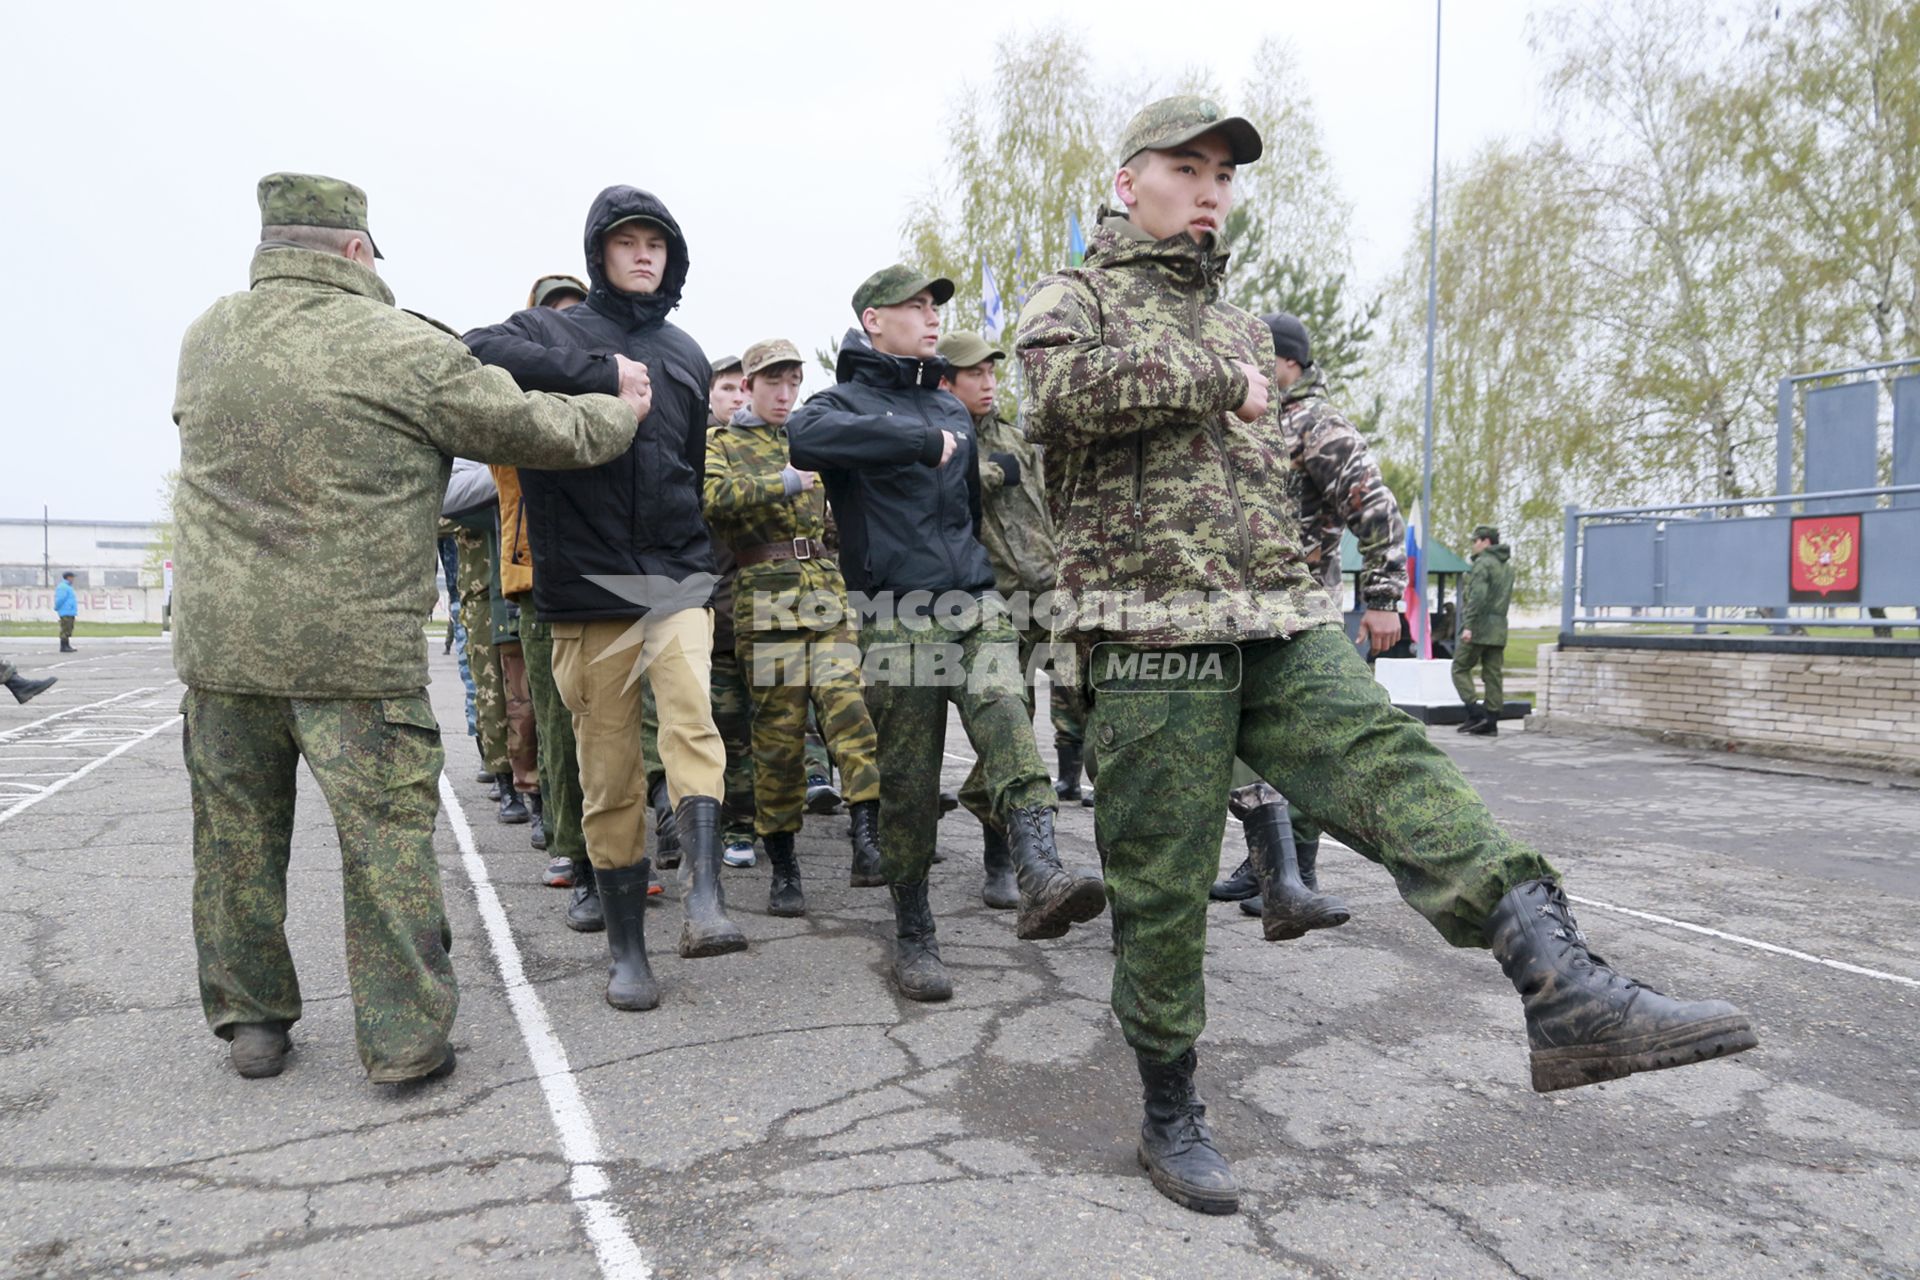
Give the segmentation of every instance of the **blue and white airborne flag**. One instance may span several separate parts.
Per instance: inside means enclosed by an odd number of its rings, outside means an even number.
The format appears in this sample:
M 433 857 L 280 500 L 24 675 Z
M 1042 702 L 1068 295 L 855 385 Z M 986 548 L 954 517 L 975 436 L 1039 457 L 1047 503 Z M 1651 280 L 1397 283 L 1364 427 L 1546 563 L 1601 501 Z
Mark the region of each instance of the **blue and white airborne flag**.
M 999 340 L 1006 324 L 1001 296 L 994 277 L 982 254 L 982 296 L 983 326 L 986 336 L 993 341 Z

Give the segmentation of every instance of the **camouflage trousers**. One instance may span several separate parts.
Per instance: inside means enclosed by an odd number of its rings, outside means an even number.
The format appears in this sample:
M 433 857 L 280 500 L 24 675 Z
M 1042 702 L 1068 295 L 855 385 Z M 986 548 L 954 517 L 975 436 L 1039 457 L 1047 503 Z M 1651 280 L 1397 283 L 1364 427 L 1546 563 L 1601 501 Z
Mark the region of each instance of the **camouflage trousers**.
M 285 935 L 286 880 L 295 815 L 297 766 L 303 758 L 331 809 L 341 848 L 345 902 L 346 957 L 359 1055 L 375 1082 L 414 1078 L 442 1062 L 458 1001 L 433 840 L 444 756 L 434 715 L 424 694 L 385 700 L 303 700 L 223 694 L 190 689 L 183 701 L 183 752 L 191 790 L 194 830 L 193 922 L 203 1008 L 213 1032 L 229 1040 L 237 1023 L 294 1023 L 302 1014 L 300 990 Z
M 896 619 L 864 627 L 860 635 L 870 687 L 869 705 L 876 731 L 880 779 L 882 872 L 893 884 L 924 881 L 935 852 L 939 814 L 939 793 L 950 702 L 957 710 L 981 768 L 987 812 L 1001 817 L 1015 808 L 1057 805 L 1050 777 L 1037 751 L 1027 704 L 1017 635 L 999 606 L 983 601 L 983 615 L 971 627 L 932 622 L 917 627 Z
M 1455 946 L 1485 946 L 1484 922 L 1501 897 L 1520 882 L 1556 874 L 1540 854 L 1504 833 L 1448 756 L 1430 742 L 1422 725 L 1396 710 L 1339 628 L 1330 625 L 1285 640 L 1151 652 L 1224 656 L 1228 679 L 1206 689 L 1160 681 L 1115 665 L 1138 651 L 1118 644 L 1095 648 L 1091 673 L 1097 693 L 1090 722 L 1101 771 L 1095 834 L 1104 862 L 1118 945 L 1111 1001 L 1129 1045 L 1150 1057 L 1170 1060 L 1190 1048 L 1206 1023 L 1203 968 L 1209 887 L 1216 875 L 1236 754 L 1339 839 L 1386 866 L 1405 900 Z
M 59 639 L 63 645 L 69 642 L 73 636 L 76 623 L 76 615 L 58 615 L 59 627 Z
M 738 657 L 732 651 L 715 651 L 711 656 L 709 695 L 714 725 L 720 734 L 726 755 L 722 812 L 722 835 L 725 843 L 749 843 L 755 838 L 755 779 L 751 740 L 752 706 Z M 659 720 L 656 702 L 650 685 L 644 690 L 642 708 L 642 756 L 649 795 L 666 778 L 658 748 Z
M 1077 683 L 1062 678 L 1050 680 L 1049 709 L 1057 743 L 1079 744 L 1083 739 L 1085 723 L 1085 697 Z M 1023 677 L 1022 685 L 1029 723 L 1034 715 L 1033 677 L 1036 652 L 1044 656 L 1052 638 L 1044 627 L 1030 627 L 1019 634 L 1019 655 Z M 984 825 L 1003 825 L 993 815 L 981 762 L 977 758 L 959 793 L 960 803 Z
M 497 775 L 511 772 L 511 763 L 508 753 L 505 690 L 496 647 L 494 643 L 491 604 L 484 595 L 477 599 L 463 600 L 461 607 L 463 625 L 467 631 L 468 663 L 474 687 L 479 749 L 484 769 Z
M 521 634 L 528 684 L 536 721 L 540 787 L 549 856 L 583 862 L 587 857 L 582 824 L 582 795 L 572 718 L 559 694 L 552 673 L 553 644 L 550 627 L 537 619 L 529 594 L 522 603 Z
M 1473 643 L 1460 643 L 1456 649 L 1451 671 L 1454 686 L 1463 703 L 1475 702 L 1474 671 L 1477 666 L 1483 677 L 1485 689 L 1484 703 L 1496 716 L 1504 704 L 1504 664 L 1505 646 L 1482 645 Z
M 851 804 L 880 799 L 881 787 L 874 725 L 862 694 L 859 645 L 852 628 L 843 625 L 832 630 L 757 632 L 738 627 L 736 643 L 752 707 L 751 724 L 757 835 L 800 831 L 808 774 L 807 754 L 810 708 L 843 775 L 843 798 Z

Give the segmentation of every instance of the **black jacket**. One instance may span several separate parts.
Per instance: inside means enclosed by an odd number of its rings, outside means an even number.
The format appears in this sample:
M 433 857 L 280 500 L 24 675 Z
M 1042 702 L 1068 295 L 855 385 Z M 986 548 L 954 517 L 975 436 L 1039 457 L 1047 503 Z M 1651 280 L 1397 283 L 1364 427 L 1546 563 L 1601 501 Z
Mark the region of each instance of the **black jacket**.
M 837 385 L 806 400 L 789 419 L 787 430 L 792 464 L 821 473 L 840 533 L 840 565 L 850 590 L 866 593 L 958 590 L 979 594 L 992 588 L 995 576 L 979 536 L 981 506 L 976 447 L 970 415 L 955 397 L 937 388 L 947 363 L 934 356 L 920 361 L 875 352 L 862 331 L 849 330 L 836 362 Z M 959 438 L 955 454 L 944 467 L 939 465 L 943 429 Z
M 655 606 L 668 611 L 705 605 L 711 595 L 694 576 L 716 572 L 701 502 L 710 365 L 697 343 L 665 317 L 679 303 L 689 266 L 685 239 L 663 204 L 649 192 L 618 185 L 601 192 L 592 205 L 585 232 L 589 300 L 565 311 L 537 308 L 520 311 L 499 325 L 473 330 L 464 339 L 477 358 L 510 371 L 523 390 L 570 394 L 618 392 L 617 352 L 647 365 L 652 388 L 652 406 L 625 455 L 599 467 L 567 471 L 519 469 L 534 565 L 534 601 L 541 621 L 579 621 L 642 616 Z M 645 295 L 616 291 L 607 284 L 601 258 L 600 238 L 614 221 L 641 214 L 667 227 L 672 251 L 659 291 Z M 616 592 L 588 580 L 588 575 L 623 577 L 646 575 L 688 584 L 689 590 Z

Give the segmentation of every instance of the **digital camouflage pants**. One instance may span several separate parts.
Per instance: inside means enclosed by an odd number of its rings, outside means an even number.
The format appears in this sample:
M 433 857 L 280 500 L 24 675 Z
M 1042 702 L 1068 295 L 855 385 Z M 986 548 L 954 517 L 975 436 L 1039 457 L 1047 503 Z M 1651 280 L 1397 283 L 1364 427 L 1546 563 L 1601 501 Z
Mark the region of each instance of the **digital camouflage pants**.
M 755 632 L 740 626 L 736 632 L 737 650 L 752 706 L 751 727 L 757 835 L 801 831 L 808 772 L 808 724 L 810 708 L 842 773 L 843 795 L 848 804 L 880 799 L 881 787 L 874 726 L 862 693 L 859 644 L 851 628 L 843 626 L 831 631 Z
M 582 828 L 582 795 L 572 717 L 560 695 L 552 673 L 553 644 L 550 626 L 538 620 L 529 594 L 522 602 L 521 635 L 528 682 L 537 728 L 538 770 L 549 856 L 578 862 L 588 859 Z
M 1077 681 L 1066 678 L 1073 668 L 1071 663 L 1058 679 L 1050 679 L 1049 709 L 1056 744 L 1081 744 L 1085 732 L 1086 700 Z M 1029 723 L 1034 717 L 1033 679 L 1036 651 L 1044 655 L 1051 638 L 1045 627 L 1030 627 L 1019 635 L 1019 655 L 1023 677 L 1023 690 Z M 959 793 L 961 804 L 982 823 L 998 827 L 1004 824 L 993 816 L 981 763 L 977 758 Z
M 924 881 L 936 850 L 940 787 L 949 703 L 956 707 L 981 769 L 988 813 L 1002 817 L 1015 808 L 1057 805 L 1049 774 L 1038 753 L 1028 709 L 1017 635 L 1000 608 L 984 601 L 981 616 L 970 626 L 890 620 L 863 627 L 860 634 L 870 692 L 869 704 L 876 731 L 880 779 L 882 872 L 892 884 Z
M 1484 923 L 1501 896 L 1519 883 L 1556 874 L 1540 854 L 1504 833 L 1449 757 L 1430 742 L 1424 728 L 1393 706 L 1339 627 L 1322 627 L 1283 641 L 1151 651 L 1116 645 L 1096 646 L 1091 658 L 1095 694 L 1089 727 L 1101 769 L 1095 833 L 1104 863 L 1118 946 L 1111 1001 L 1129 1045 L 1153 1059 L 1173 1059 L 1191 1047 L 1206 1023 L 1203 968 L 1209 887 L 1216 875 L 1236 754 L 1336 837 L 1386 866 L 1405 900 L 1455 946 L 1485 946 Z M 1125 673 L 1128 654 L 1222 655 L 1229 666 L 1224 679 L 1206 684 Z
M 292 1023 L 302 1016 L 300 989 L 285 935 L 286 880 L 295 814 L 297 766 L 303 758 L 330 808 L 339 837 L 343 870 L 346 958 L 359 1055 L 375 1082 L 416 1078 L 442 1062 L 458 1002 L 433 838 L 444 757 L 437 724 L 425 694 L 385 700 L 304 700 L 224 694 L 190 689 L 183 701 L 183 750 L 192 798 L 194 841 L 193 925 L 203 1008 L 213 1032 L 229 1040 L 237 1023 Z

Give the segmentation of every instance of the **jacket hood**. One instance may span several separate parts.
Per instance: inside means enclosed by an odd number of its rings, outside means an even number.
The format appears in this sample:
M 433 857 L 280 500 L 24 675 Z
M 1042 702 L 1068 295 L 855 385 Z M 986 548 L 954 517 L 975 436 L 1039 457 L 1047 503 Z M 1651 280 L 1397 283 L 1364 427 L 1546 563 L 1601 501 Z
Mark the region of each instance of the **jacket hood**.
M 1488 547 L 1482 554 L 1489 554 L 1494 556 L 1503 563 L 1509 562 L 1511 553 L 1510 548 L 1507 544 L 1495 544 Z
M 612 186 L 602 191 L 592 203 L 585 227 L 584 250 L 590 287 L 588 303 L 601 314 L 632 328 L 662 323 L 670 311 L 679 305 L 689 267 L 688 249 L 683 233 L 663 203 L 651 193 L 631 186 Z M 665 226 L 670 241 L 670 258 L 658 290 L 651 294 L 628 293 L 614 289 L 606 281 L 600 239 L 614 223 L 638 215 Z
M 1189 287 L 1200 286 L 1216 292 L 1230 258 L 1216 234 L 1195 242 L 1184 230 L 1157 242 L 1133 223 L 1125 213 L 1102 208 L 1100 224 L 1090 239 L 1084 265 L 1090 268 L 1133 266 L 1156 270 Z
M 877 352 L 863 329 L 851 326 L 842 341 L 835 365 L 836 380 L 841 383 L 856 382 L 887 388 L 911 388 L 938 389 L 941 378 L 951 371 L 948 362 L 936 355 L 920 359 L 894 356 Z
M 1304 370 L 1301 376 L 1283 395 L 1281 403 L 1290 404 L 1311 398 L 1328 396 L 1329 392 L 1324 372 L 1316 365 Z

